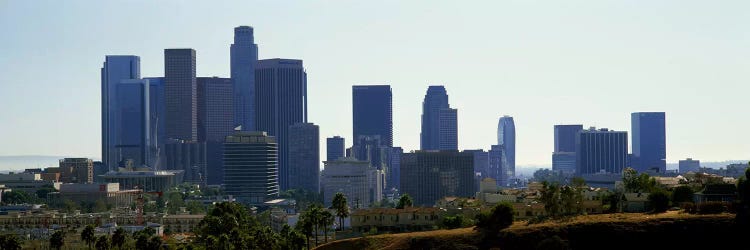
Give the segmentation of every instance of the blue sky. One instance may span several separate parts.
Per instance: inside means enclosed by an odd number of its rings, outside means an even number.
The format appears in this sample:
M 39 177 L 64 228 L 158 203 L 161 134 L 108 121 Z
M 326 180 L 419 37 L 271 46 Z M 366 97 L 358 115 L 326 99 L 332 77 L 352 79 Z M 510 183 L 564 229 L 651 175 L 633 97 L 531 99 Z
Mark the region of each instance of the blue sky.
M 498 116 L 506 114 L 514 116 L 517 133 L 517 161 L 519 165 L 550 164 L 553 139 L 553 125 L 578 123 L 617 130 L 630 130 L 629 113 L 639 111 L 663 111 L 667 113 L 667 159 L 670 163 L 688 157 L 705 161 L 750 158 L 750 73 L 750 17 L 748 1 L 570 1 L 135 1 L 0 1 L 0 155 L 64 155 L 100 158 L 100 67 L 107 54 L 131 54 L 141 56 L 142 76 L 163 76 L 163 48 L 188 47 L 196 49 L 198 76 L 229 76 L 229 50 L 235 25 L 253 25 L 260 58 L 302 58 L 308 73 L 309 120 L 321 126 L 321 137 L 343 135 L 351 145 L 351 84 L 392 84 L 394 99 L 394 144 L 409 150 L 418 149 L 421 105 L 428 84 L 445 84 L 452 106 L 459 111 L 459 149 L 487 148 L 494 143 Z

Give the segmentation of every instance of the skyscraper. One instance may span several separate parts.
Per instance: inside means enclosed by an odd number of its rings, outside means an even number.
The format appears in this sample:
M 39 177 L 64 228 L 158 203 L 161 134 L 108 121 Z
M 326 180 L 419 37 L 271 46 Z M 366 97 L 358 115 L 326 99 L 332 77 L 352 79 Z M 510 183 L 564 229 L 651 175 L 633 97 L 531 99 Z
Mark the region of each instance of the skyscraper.
M 393 140 L 392 95 L 390 85 L 354 85 L 352 89 L 353 119 L 353 140 L 357 140 L 361 136 L 368 136 L 379 135 L 384 146 L 393 147 Z
M 469 152 L 473 154 L 474 156 L 474 173 L 480 173 L 483 178 L 485 178 L 489 177 L 488 175 L 489 163 L 489 156 L 488 152 L 483 150 L 484 149 L 477 149 L 475 150 L 464 150 L 464 152 Z
M 500 117 L 498 125 L 498 145 L 501 145 L 507 158 L 507 169 L 506 174 L 510 174 L 509 178 L 513 178 L 515 175 L 515 146 L 516 138 L 515 127 L 513 117 L 505 115 L 507 116 Z
M 118 131 L 115 127 L 115 113 L 118 108 L 116 100 L 116 85 L 123 80 L 136 79 L 140 79 L 140 58 L 137 56 L 129 56 L 125 55 L 121 56 L 115 55 L 105 56 L 105 61 L 101 70 L 101 97 L 102 147 L 102 161 L 107 165 L 109 169 L 115 169 L 120 158 L 115 147 L 115 145 L 119 139 Z
M 115 85 L 115 97 L 116 107 L 110 115 L 114 122 L 110 124 L 110 128 L 115 130 L 115 139 L 109 141 L 114 143 L 115 154 L 118 160 L 133 159 L 133 164 L 138 167 L 145 166 L 152 166 L 151 157 L 150 158 L 152 148 L 150 128 L 149 101 L 149 85 L 148 80 L 136 79 L 130 80 L 122 80 Z
M 381 200 L 383 187 L 381 185 L 383 176 L 381 171 L 369 166 L 368 162 L 364 161 L 359 161 L 353 158 L 346 157 L 331 161 L 324 161 L 325 165 L 321 175 L 322 179 L 321 183 L 325 205 L 329 207 L 335 194 L 340 192 L 346 196 L 349 207 L 354 209 L 363 208 L 368 208 L 373 203 Z
M 583 125 L 554 125 L 554 150 L 552 160 L 553 165 L 551 169 L 567 174 L 571 174 L 575 173 L 576 167 L 576 136 L 583 129 Z
M 65 183 L 93 183 L 94 177 L 93 160 L 86 158 L 66 158 L 59 160 L 60 182 Z
M 432 206 L 440 199 L 447 196 L 470 197 L 474 195 L 475 187 L 474 180 L 473 163 L 474 155 L 470 152 L 446 151 L 417 151 L 410 153 L 403 153 L 401 160 L 401 190 L 403 194 L 408 194 L 413 197 L 415 206 Z
M 666 153 L 665 130 L 665 112 L 637 112 L 631 114 L 632 136 L 632 156 L 633 154 L 632 164 L 633 168 L 640 172 L 650 171 L 662 173 L 666 172 Z
M 233 82 L 234 94 L 233 103 L 234 101 L 234 125 L 242 125 L 242 130 L 249 131 L 254 131 L 256 123 L 255 118 L 256 114 L 255 103 L 255 70 L 258 59 L 258 50 L 257 46 L 254 42 L 253 28 L 249 26 L 240 26 L 234 28 L 234 42 L 230 48 L 230 58 L 231 78 Z
M 164 146 L 167 140 L 165 129 L 165 115 L 166 111 L 165 106 L 164 77 L 144 77 L 143 79 L 148 80 L 150 88 L 149 89 L 149 110 L 150 128 L 152 145 L 151 156 L 152 167 L 155 171 L 161 169 L 164 159 Z
M 488 173 L 486 177 L 493 178 L 496 182 L 497 186 L 506 187 L 509 183 L 509 179 L 512 178 L 512 172 L 508 171 L 510 170 L 507 161 L 507 154 L 504 147 L 501 145 L 492 145 L 488 153 Z
M 401 157 L 403 153 L 403 149 L 400 147 L 390 147 L 390 152 L 388 155 L 388 172 L 386 176 L 386 184 L 385 189 L 395 188 L 397 190 L 401 190 L 400 184 L 401 184 L 400 180 L 401 174 Z
M 164 53 L 165 57 L 165 105 L 166 111 L 165 118 L 166 134 L 168 138 L 195 141 L 197 140 L 197 91 L 196 68 L 196 52 L 192 49 L 165 49 Z
M 228 78 L 210 77 L 197 77 L 198 93 L 198 141 L 205 142 L 206 162 L 206 180 L 208 184 L 220 184 L 223 180 L 222 146 L 226 136 L 231 135 L 234 131 L 234 91 L 232 80 Z
M 576 146 L 577 158 L 577 166 L 576 175 L 600 173 L 602 172 L 609 173 L 621 173 L 626 166 L 627 156 L 627 132 L 617 131 L 611 131 L 605 128 L 597 130 L 593 127 L 587 130 L 582 130 L 577 138 Z
M 330 137 L 326 139 L 327 155 L 327 161 L 333 161 L 337 159 L 345 156 L 345 140 L 343 137 L 337 136 L 333 136 L 335 137 Z
M 258 61 L 255 76 L 256 108 L 256 130 L 265 131 L 271 136 L 275 136 L 278 142 L 279 158 L 279 183 L 282 190 L 287 190 L 289 186 L 288 143 L 288 128 L 295 123 L 307 123 L 307 77 L 302 60 L 286 59 L 267 59 Z
M 184 181 L 200 185 L 205 185 L 208 177 L 206 162 L 206 143 L 204 142 L 189 141 L 173 139 L 169 139 L 164 148 L 165 154 L 165 165 L 162 167 L 167 170 L 175 170 L 182 171 Z
M 266 201 L 278 196 L 279 191 L 278 180 L 278 158 L 277 146 L 275 138 L 264 132 L 236 132 L 235 134 L 226 137 L 224 145 L 224 182 L 226 194 L 233 195 L 239 202 L 254 204 L 261 204 Z
M 319 188 L 320 155 L 319 148 L 319 127 L 311 123 L 298 123 L 289 127 L 289 189 L 301 189 L 306 190 L 312 193 L 319 193 Z
M 447 93 L 444 86 L 429 86 L 423 102 L 423 106 L 420 148 L 423 150 L 457 150 L 457 110 L 450 107 Z

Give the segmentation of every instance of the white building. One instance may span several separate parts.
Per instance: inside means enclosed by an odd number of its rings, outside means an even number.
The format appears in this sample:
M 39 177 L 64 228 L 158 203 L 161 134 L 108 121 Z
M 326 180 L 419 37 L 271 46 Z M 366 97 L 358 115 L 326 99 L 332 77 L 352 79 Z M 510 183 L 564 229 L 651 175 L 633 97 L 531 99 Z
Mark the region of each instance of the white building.
M 383 181 L 384 176 L 382 170 L 371 167 L 367 161 L 360 161 L 353 158 L 341 158 L 334 161 L 324 161 L 325 166 L 321 178 L 321 184 L 323 191 L 323 195 L 326 206 L 330 206 L 334 195 L 339 192 L 344 193 L 351 208 L 368 208 L 372 202 L 380 201 L 382 199 Z

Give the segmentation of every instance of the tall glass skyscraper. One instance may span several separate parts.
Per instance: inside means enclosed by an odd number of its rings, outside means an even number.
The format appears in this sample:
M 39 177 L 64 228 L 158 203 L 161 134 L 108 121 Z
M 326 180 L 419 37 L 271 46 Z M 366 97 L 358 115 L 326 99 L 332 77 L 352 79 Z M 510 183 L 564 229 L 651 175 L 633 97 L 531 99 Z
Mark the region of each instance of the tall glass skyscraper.
M 165 117 L 166 133 L 168 138 L 190 141 L 197 141 L 197 90 L 196 67 L 196 52 L 192 49 L 165 49 L 164 53 L 165 57 L 165 101 L 166 113 Z
M 665 112 L 637 112 L 631 114 L 632 136 L 632 167 L 640 172 L 651 171 L 662 173 L 666 172 L 666 152 L 665 119 Z
M 302 60 L 275 58 L 277 59 L 267 59 L 258 61 L 255 74 L 256 110 L 256 131 L 266 131 L 271 136 L 276 136 L 279 147 L 279 183 L 282 190 L 289 190 L 289 140 L 288 134 L 289 126 L 299 123 L 307 123 L 307 77 Z
M 209 184 L 219 184 L 223 181 L 222 144 L 227 136 L 231 135 L 234 131 L 234 90 L 232 80 L 228 78 L 210 77 L 197 77 L 198 93 L 198 141 L 205 142 L 206 168 L 206 176 L 204 179 Z
M 393 147 L 393 141 L 392 98 L 392 94 L 390 85 L 354 85 L 352 89 L 353 119 L 353 141 L 357 141 L 360 136 L 379 136 L 384 146 Z
M 151 157 L 153 162 L 151 166 L 154 170 L 160 170 L 163 164 L 165 145 L 167 139 L 165 131 L 165 115 L 166 111 L 165 106 L 164 77 L 144 77 L 143 79 L 148 80 L 150 88 L 149 91 L 149 111 L 151 127 L 150 127 L 152 146 Z
M 234 125 L 242 125 L 242 130 L 249 131 L 254 131 L 256 123 L 255 120 L 256 113 L 255 102 L 255 70 L 258 59 L 258 50 L 257 46 L 254 42 L 253 28 L 249 26 L 239 26 L 234 29 L 234 42 L 230 48 L 230 58 L 231 78 L 233 82 L 234 94 Z
M 420 146 L 421 150 L 457 150 L 457 109 L 451 109 L 448 99 L 448 96 L 444 86 L 429 86 L 423 102 L 422 124 Z
M 326 160 L 328 161 L 332 161 L 336 160 L 345 156 L 345 138 L 338 136 L 333 136 L 335 137 L 330 137 L 326 139 L 327 145 L 326 144 L 327 150 L 327 156 Z
M 627 158 L 627 132 L 619 131 L 611 131 L 605 128 L 597 130 L 593 127 L 587 130 L 582 130 L 577 138 L 576 148 L 577 156 L 577 166 L 576 175 L 584 174 L 605 173 L 621 173 L 626 166 Z
M 507 116 L 500 117 L 498 125 L 498 145 L 502 146 L 505 154 L 507 158 L 507 169 L 506 173 L 509 179 L 515 176 L 515 136 L 516 138 L 515 127 L 513 117 L 505 115 Z
M 106 56 L 101 72 L 102 122 L 102 160 L 110 170 L 117 168 L 118 162 L 124 159 L 133 159 L 135 164 L 142 165 L 148 165 L 148 151 L 150 146 L 149 119 L 148 81 L 140 80 L 140 60 L 139 56 L 117 55 Z
M 319 127 L 311 123 L 298 123 L 289 127 L 289 188 L 306 190 L 312 193 L 319 193 L 319 182 L 320 168 Z

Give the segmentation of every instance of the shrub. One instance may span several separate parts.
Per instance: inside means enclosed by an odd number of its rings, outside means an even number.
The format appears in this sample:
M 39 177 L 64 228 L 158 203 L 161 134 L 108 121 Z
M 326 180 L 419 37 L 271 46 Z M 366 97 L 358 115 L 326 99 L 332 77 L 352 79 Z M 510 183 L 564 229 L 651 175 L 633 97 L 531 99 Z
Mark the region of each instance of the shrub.
M 722 202 L 702 202 L 704 203 L 699 203 L 697 207 L 697 212 L 700 214 L 718 214 L 723 212 L 726 211 L 726 203 Z
M 481 213 L 477 215 L 477 219 L 476 230 L 478 230 L 486 237 L 491 237 L 496 235 L 501 230 L 510 226 L 513 222 L 513 207 L 508 203 L 503 202 L 497 205 L 488 213 Z
M 650 206 L 653 211 L 653 212 L 658 213 L 666 212 L 669 207 L 669 197 L 666 192 L 658 190 L 653 192 L 648 195 L 647 199 Z

